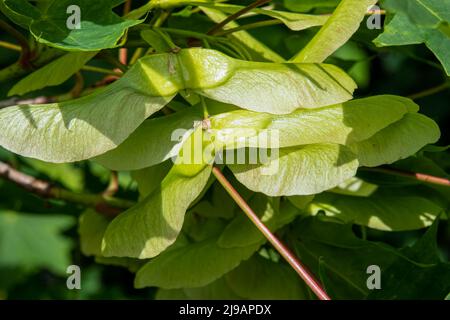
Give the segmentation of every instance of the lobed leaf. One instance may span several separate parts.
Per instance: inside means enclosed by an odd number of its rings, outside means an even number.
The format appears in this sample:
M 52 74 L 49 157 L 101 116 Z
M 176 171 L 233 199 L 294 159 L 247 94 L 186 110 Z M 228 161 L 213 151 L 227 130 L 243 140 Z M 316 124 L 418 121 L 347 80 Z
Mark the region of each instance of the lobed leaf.
M 30 214 L 19 212 L 0 210 L 0 266 L 17 268 L 22 267 L 26 269 L 43 268 L 47 268 L 53 272 L 60 275 L 64 275 L 67 267 L 70 263 L 70 251 L 72 247 L 72 242 L 61 234 L 74 224 L 74 220 L 71 216 L 57 215 L 50 215 L 46 216 L 39 214 Z
M 310 270 L 316 274 L 322 269 L 321 273 L 326 275 L 325 284 L 327 291 L 333 299 L 364 299 L 369 295 L 370 291 L 367 286 L 367 267 L 374 264 L 378 265 L 382 270 L 386 269 L 399 257 L 399 253 L 393 248 L 383 244 L 360 239 L 353 233 L 351 224 L 343 224 L 317 217 L 311 218 L 299 220 L 294 226 L 295 239 L 292 244 L 296 253 L 302 257 L 302 261 Z
M 25 0 L 1 0 L 0 10 L 7 16 L 22 26 L 28 28 L 37 41 L 51 46 L 65 50 L 86 51 L 95 51 L 108 48 L 113 48 L 117 46 L 120 39 L 124 36 L 127 29 L 142 22 L 138 20 L 124 20 L 112 11 L 112 7 L 118 4 L 116 0 L 98 0 L 94 2 L 87 0 L 54 0 L 50 1 L 44 13 Z M 80 9 L 80 25 L 75 28 L 68 28 L 67 22 L 71 15 L 66 12 L 71 5 L 77 5 Z
M 424 43 L 436 56 L 443 66 L 447 74 L 450 75 L 450 43 L 448 27 L 450 20 L 448 10 L 442 1 L 422 1 L 412 0 L 406 5 L 404 1 L 390 0 L 392 1 L 385 1 L 386 8 L 395 12 L 395 14 L 391 19 L 387 19 L 385 25 L 384 32 L 373 41 L 378 47 L 389 46 L 398 46 Z
M 385 284 L 382 290 L 373 291 L 368 297 L 368 299 L 387 299 L 391 300 L 396 299 L 402 300 L 417 299 L 441 300 L 446 298 L 450 289 L 450 262 L 443 262 L 440 258 L 437 244 L 438 228 L 438 219 L 413 246 L 403 249 L 402 252 L 407 258 L 419 263 L 412 263 L 406 259 L 397 258 L 382 274 L 381 282 Z

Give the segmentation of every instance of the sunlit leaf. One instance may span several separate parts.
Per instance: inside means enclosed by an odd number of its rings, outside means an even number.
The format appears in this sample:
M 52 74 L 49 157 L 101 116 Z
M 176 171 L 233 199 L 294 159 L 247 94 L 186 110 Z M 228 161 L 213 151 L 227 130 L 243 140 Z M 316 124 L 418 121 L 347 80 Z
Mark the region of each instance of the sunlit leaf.
M 262 148 L 269 147 L 271 134 L 277 134 L 277 145 L 271 147 L 290 147 L 300 145 L 318 143 L 327 143 L 348 144 L 368 139 L 379 131 L 401 119 L 414 105 L 410 100 L 395 96 L 376 96 L 368 98 L 353 100 L 340 104 L 312 110 L 298 110 L 286 115 L 275 115 L 239 110 L 221 114 L 211 117 L 211 128 L 215 143 L 219 145 L 224 145 L 227 149 L 239 146 L 256 147 Z
M 137 20 L 124 20 L 112 11 L 112 7 L 118 3 L 114 0 L 99 0 L 94 2 L 87 0 L 53 0 L 43 13 L 27 1 L 23 0 L 2 0 L 1 8 L 3 13 L 15 21 L 19 22 L 23 27 L 28 27 L 32 35 L 40 42 L 48 45 L 66 50 L 87 51 L 94 51 L 103 49 L 116 47 L 120 39 L 124 36 L 127 29 L 142 22 Z M 70 17 L 76 11 L 67 11 L 72 5 L 76 5 L 80 10 L 80 24 L 69 28 L 67 24 Z
M 335 187 L 344 181 L 354 176 L 358 167 L 358 161 L 353 153 L 347 148 L 343 146 L 332 144 L 313 144 L 300 147 L 279 149 L 279 158 L 270 159 L 268 163 L 264 165 L 237 164 L 229 166 L 238 180 L 251 190 L 264 193 L 271 196 L 309 195 L 318 193 Z
M 272 50 L 267 46 L 247 32 L 245 31 L 239 31 L 229 35 L 230 38 L 236 40 L 242 45 L 246 47 L 250 52 L 255 61 L 262 61 L 281 62 L 286 61 L 280 55 Z M 199 7 L 210 19 L 216 23 L 219 23 L 223 21 L 227 18 L 227 15 L 222 12 L 218 10 L 204 7 Z M 239 27 L 239 23 L 232 21 L 224 27 L 225 30 L 233 28 Z
M 349 40 L 351 36 L 355 33 L 369 8 L 375 4 L 378 0 L 342 0 L 331 16 L 320 30 L 310 42 L 301 51 L 297 56 L 293 58 L 293 61 L 298 62 L 313 62 L 318 63 L 322 62 L 340 47 Z
M 257 194 L 249 200 L 249 204 L 252 208 L 259 216 L 261 220 L 270 230 L 274 232 L 284 226 L 293 221 L 300 212 L 297 208 L 284 201 L 280 203 L 279 198 L 270 198 L 266 197 L 262 194 Z M 239 247 L 243 247 L 260 243 L 265 241 L 264 236 L 247 217 L 242 213 L 240 212 L 226 227 L 223 231 L 218 241 L 218 246 L 226 248 Z
M 140 269 L 136 275 L 135 284 L 136 288 L 142 288 L 148 286 L 156 286 L 167 289 L 181 288 L 200 287 L 208 284 L 219 278 L 226 273 L 238 266 L 241 261 L 247 259 L 258 249 L 259 245 L 231 248 L 225 249 L 218 246 L 216 237 L 211 239 L 181 247 L 175 250 L 171 250 L 163 253 L 153 259 Z
M 369 197 L 348 196 L 326 193 L 316 196 L 314 200 L 309 205 L 307 211 L 312 214 L 324 213 L 328 216 L 335 217 L 345 222 L 353 223 L 370 227 L 376 229 L 390 231 L 400 231 L 420 229 L 431 225 L 434 221 L 442 212 L 443 208 L 427 198 L 414 195 L 406 195 L 396 194 L 395 189 L 390 191 L 378 192 Z
M 375 167 L 384 164 L 389 164 L 399 160 L 403 159 L 412 155 L 428 144 L 434 143 L 440 138 L 440 130 L 436 123 L 432 120 L 420 114 L 414 113 L 408 113 L 399 121 L 382 130 L 367 140 L 350 145 L 350 147 L 355 154 L 357 154 L 361 166 Z
M 5 129 L 0 135 L 0 144 L 13 152 L 51 162 L 68 162 L 81 160 L 97 156 L 118 146 L 150 115 L 163 107 L 180 90 L 189 89 L 211 98 L 253 110 L 275 113 L 288 113 L 300 107 L 314 108 L 349 100 L 354 87 L 353 81 L 339 69 L 330 65 L 300 64 L 278 64 L 247 62 L 232 59 L 216 51 L 200 49 L 187 49 L 175 54 L 168 53 L 148 56 L 142 59 L 118 81 L 108 87 L 86 97 L 66 102 L 35 106 L 24 105 L 0 109 L 0 125 Z M 270 99 L 263 98 L 268 89 L 271 93 Z
M 305 29 L 316 26 L 321 26 L 327 21 L 328 17 L 323 15 L 315 15 L 301 14 L 283 11 L 261 9 L 257 8 L 250 10 L 250 12 L 256 15 L 261 15 L 268 16 L 272 18 L 277 19 L 284 23 L 287 27 L 293 30 L 297 31 Z M 223 12 L 229 14 L 233 14 L 243 9 L 245 6 L 234 5 L 230 4 L 216 3 L 215 4 L 199 3 L 203 7 L 212 8 Z M 195 0 L 192 4 L 196 4 Z
M 173 243 L 174 243 L 182 227 L 186 210 L 202 191 L 208 181 L 211 171 L 210 166 L 180 164 L 174 166 L 161 183 L 159 187 L 133 207 L 115 218 L 108 227 L 104 236 L 102 252 L 104 256 L 150 258 L 158 255 Z
M 136 170 L 155 165 L 173 157 L 177 156 L 182 145 L 194 130 L 195 123 L 202 120 L 202 113 L 200 108 L 190 108 L 189 109 L 170 115 L 145 121 L 136 131 L 132 133 L 128 139 L 117 148 L 110 151 L 96 158 L 96 161 L 109 168 L 115 170 Z

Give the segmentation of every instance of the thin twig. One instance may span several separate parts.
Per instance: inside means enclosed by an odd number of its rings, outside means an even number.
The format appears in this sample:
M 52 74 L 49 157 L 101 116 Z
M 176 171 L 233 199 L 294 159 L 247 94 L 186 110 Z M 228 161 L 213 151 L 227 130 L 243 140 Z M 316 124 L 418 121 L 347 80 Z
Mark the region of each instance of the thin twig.
M 320 300 L 331 300 L 331 299 L 312 274 L 308 271 L 306 267 L 302 265 L 291 251 L 268 229 L 246 202 L 240 195 L 217 167 L 213 167 L 212 172 L 219 182 L 248 217 L 267 239 L 283 257 L 292 267 L 305 282 L 309 287 L 317 296 Z
M 450 82 L 446 82 L 442 84 L 437 86 L 412 95 L 408 96 L 410 99 L 415 100 L 419 99 L 432 95 L 436 94 L 445 90 L 450 89 Z
M 20 62 L 17 62 L 5 68 L 0 70 L 0 82 L 11 80 L 25 75 L 33 71 L 33 69 L 24 69 Z M 53 61 L 64 54 L 65 52 L 61 50 L 55 49 L 47 49 L 41 53 L 33 62 L 33 67 L 38 68 L 43 66 Z
M 3 20 L 0 20 L 0 29 L 2 29 L 16 39 L 19 44 L 21 48 L 21 57 L 19 61 L 22 67 L 27 69 L 31 68 L 31 64 L 32 54 L 28 41 L 24 35 L 18 31 L 13 27 Z
M 361 170 L 371 172 L 381 173 L 398 176 L 413 179 L 419 181 L 442 186 L 450 187 L 450 180 L 445 178 L 419 173 L 405 171 L 398 169 L 381 167 L 375 168 L 368 168 L 364 167 L 359 169 Z
M 131 201 L 103 195 L 80 193 L 76 193 L 53 185 L 50 182 L 38 179 L 17 170 L 5 163 L 0 161 L 0 177 L 10 181 L 30 192 L 46 199 L 56 199 L 78 204 L 94 208 L 100 213 L 110 216 L 115 216 L 134 205 L 135 203 Z
M 111 171 L 110 181 L 108 186 L 104 192 L 103 193 L 104 196 L 113 196 L 118 192 L 119 188 L 119 183 L 118 172 L 116 171 Z
M 213 36 L 193 31 L 172 28 L 162 27 L 157 28 L 168 33 L 187 37 L 191 37 L 199 39 L 204 39 L 213 42 L 220 40 L 220 38 Z M 229 41 L 225 38 L 223 38 L 224 41 Z
M 102 51 L 98 56 L 117 68 L 121 71 L 125 73 L 127 70 L 128 69 L 127 66 L 122 63 L 114 56 L 109 52 L 107 51 Z
M 104 68 L 87 65 L 86 65 L 82 67 L 81 70 L 86 71 L 99 73 L 111 75 L 119 77 L 123 76 L 123 74 L 122 72 L 118 72 Z
M 0 101 L 0 109 L 12 106 L 18 105 L 39 104 L 50 103 L 56 101 L 52 98 L 51 98 L 43 96 L 40 96 L 35 98 L 29 99 L 19 99 L 15 97 Z
M 284 23 L 280 20 L 274 19 L 272 20 L 266 20 L 248 24 L 242 25 L 238 27 L 230 29 L 220 31 L 216 32 L 216 36 L 223 36 L 240 31 L 248 30 L 253 29 L 270 26 L 282 24 Z
M 13 44 L 5 41 L 0 41 L 0 47 L 1 47 L 12 50 L 20 52 L 22 51 L 22 48 L 18 45 Z
M 134 65 L 142 56 L 144 53 L 144 49 L 142 48 L 137 48 L 133 54 L 130 60 L 130 65 Z
M 81 73 L 82 72 L 76 72 L 74 76 L 75 78 L 75 84 L 73 88 L 71 89 L 70 94 L 73 98 L 76 98 L 80 97 L 81 93 L 83 92 L 84 84 L 84 79 Z
M 224 26 L 241 16 L 255 8 L 271 1 L 272 0 L 258 0 L 253 3 L 233 14 L 229 16 L 221 22 L 217 24 L 206 33 L 209 35 L 215 35 L 218 31 L 222 30 Z
M 128 63 L 128 49 L 126 48 L 120 48 L 119 51 L 119 60 L 122 64 L 127 65 Z M 131 7 L 131 0 L 127 0 L 124 5 L 123 12 L 123 16 L 127 16 L 130 11 Z

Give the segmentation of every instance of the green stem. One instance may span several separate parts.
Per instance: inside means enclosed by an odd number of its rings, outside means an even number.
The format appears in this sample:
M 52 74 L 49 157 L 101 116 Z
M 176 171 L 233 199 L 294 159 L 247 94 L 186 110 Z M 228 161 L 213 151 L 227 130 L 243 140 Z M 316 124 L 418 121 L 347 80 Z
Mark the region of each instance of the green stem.
M 93 194 L 81 193 L 76 193 L 60 188 L 52 188 L 49 194 L 50 198 L 62 200 L 67 201 L 73 203 L 80 204 L 89 207 L 95 207 L 100 204 L 104 203 L 120 209 L 125 209 L 129 208 L 135 204 L 133 201 L 106 196 Z
M 119 69 L 123 72 L 125 73 L 128 69 L 126 65 L 122 64 L 118 59 L 109 52 L 107 51 L 102 51 L 99 55 L 100 58 L 102 58 L 108 62 L 112 65 Z
M 92 66 L 86 65 L 82 67 L 81 70 L 93 72 L 105 74 L 117 76 L 121 77 L 122 75 L 123 77 L 123 73 L 119 72 L 115 72 L 115 71 L 104 68 Z
M 446 90 L 450 88 L 450 82 L 446 82 L 442 84 L 437 86 L 412 95 L 408 96 L 410 99 L 415 100 L 419 99 L 432 95 L 436 94 L 442 91 Z
M 30 61 L 32 57 L 32 54 L 28 41 L 23 34 L 18 31 L 13 27 L 3 20 L 0 20 L 0 29 L 2 29 L 6 32 L 8 33 L 15 38 L 18 42 L 21 48 L 21 54 L 20 63 L 22 67 L 26 67 L 27 68 L 31 65 Z
M 17 62 L 5 68 L 0 70 L 0 83 L 7 80 L 11 80 L 28 74 L 33 70 L 29 69 L 24 69 L 20 62 Z M 55 59 L 66 53 L 61 50 L 54 49 L 50 49 L 43 52 L 37 59 L 33 61 L 33 67 L 37 68 L 41 67 L 51 62 Z
M 275 20 L 268 20 L 242 25 L 238 27 L 230 29 L 219 31 L 215 34 L 218 36 L 223 36 L 231 34 L 236 32 L 253 29 L 269 26 L 283 24 L 283 22 L 279 20 L 273 19 Z
M 171 49 L 172 50 L 179 50 L 179 48 L 165 32 L 158 28 L 153 29 L 159 34 L 168 45 Z
M 255 8 L 271 1 L 273 0 L 258 0 L 253 3 L 233 14 L 229 16 L 221 22 L 217 24 L 207 32 L 208 35 L 214 35 L 221 30 L 229 23 L 235 20 L 241 16 Z
M 197 32 L 186 30 L 177 29 L 173 28 L 161 27 L 157 29 L 159 29 L 168 33 L 188 37 L 207 40 L 211 42 L 214 42 L 222 40 L 221 39 L 217 37 L 204 34 Z
M 130 65 L 132 65 L 136 63 L 142 56 L 144 53 L 144 49 L 142 48 L 137 48 L 134 53 L 131 59 L 130 60 Z
M 209 118 L 209 114 L 206 102 L 204 97 L 200 95 L 201 103 L 202 103 L 203 113 L 203 117 L 204 119 L 208 119 Z
M 154 0 L 150 0 L 148 3 L 130 12 L 126 15 L 125 16 L 126 19 L 139 19 L 143 16 L 149 11 L 153 9 L 156 5 Z
M 237 204 L 244 212 L 252 222 L 281 255 L 286 260 L 305 282 L 309 287 L 317 296 L 320 300 L 331 300 L 330 298 L 315 278 L 298 260 L 295 256 L 264 224 L 246 202 L 234 188 L 222 173 L 217 167 L 213 167 L 212 172 L 215 177 Z
M 4 41 L 0 41 L 0 47 L 1 47 L 12 50 L 20 52 L 22 51 L 22 48 L 20 46 Z
M 171 14 L 171 11 L 162 11 L 161 13 L 156 20 L 153 25 L 153 27 L 159 27 L 163 25 L 163 24 Z
M 366 226 L 362 225 L 360 226 L 361 230 L 361 236 L 363 240 L 367 240 L 367 230 Z

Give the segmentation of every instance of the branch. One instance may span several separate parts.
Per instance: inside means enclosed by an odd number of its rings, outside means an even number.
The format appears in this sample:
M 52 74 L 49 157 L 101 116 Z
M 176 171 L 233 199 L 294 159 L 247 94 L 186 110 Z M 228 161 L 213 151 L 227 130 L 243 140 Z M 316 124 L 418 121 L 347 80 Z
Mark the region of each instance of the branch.
M 19 62 L 20 65 L 25 69 L 30 69 L 31 67 L 31 60 L 33 55 L 30 48 L 27 38 L 21 33 L 14 28 L 5 21 L 4 20 L 0 20 L 0 29 L 2 29 L 16 39 L 19 44 L 21 48 L 21 56 Z
M 38 104 L 43 104 L 55 102 L 55 100 L 56 99 L 43 96 L 40 96 L 35 98 L 29 99 L 19 99 L 15 97 L 0 101 L 0 109 L 8 107 L 17 105 Z
M 217 167 L 213 167 L 212 172 L 213 174 L 233 199 L 253 223 L 261 232 L 266 238 L 292 267 L 305 282 L 309 287 L 317 296 L 320 300 L 331 300 L 330 298 L 312 274 L 301 263 L 295 256 L 264 224 L 231 184 Z
M 428 96 L 433 95 L 445 90 L 450 89 L 450 82 L 446 82 L 442 84 L 437 86 L 409 96 L 407 97 L 413 100 L 415 100 L 423 98 Z
M 9 80 L 29 74 L 29 73 L 34 70 L 30 69 L 24 69 L 20 63 L 21 62 L 17 62 L 5 68 L 0 70 L 0 83 L 4 81 Z M 43 52 L 37 59 L 33 60 L 33 67 L 38 68 L 47 64 L 57 58 L 63 55 L 65 52 L 61 50 L 54 49 L 50 49 Z
M 119 179 L 118 172 L 116 171 L 111 171 L 111 174 L 110 181 L 107 188 L 106 189 L 103 193 L 104 196 L 112 196 L 116 194 L 118 192 L 119 188 Z
M 359 168 L 364 171 L 382 173 L 392 175 L 409 178 L 419 181 L 442 186 L 450 187 L 450 181 L 449 179 L 433 176 L 421 173 L 410 172 L 391 168 L 380 167 L 378 168 Z
M 127 66 L 120 61 L 108 51 L 103 51 L 98 54 L 98 57 L 102 59 L 103 59 L 118 69 L 124 73 L 128 70 Z
M 45 199 L 51 199 L 62 200 L 73 203 L 80 204 L 85 206 L 95 208 L 100 213 L 110 217 L 114 217 L 135 204 L 134 202 L 129 200 L 116 198 L 106 195 L 98 194 L 76 193 L 53 185 L 50 182 L 38 179 L 34 177 L 21 172 L 13 168 L 9 165 L 0 161 L 0 177 L 1 177 L 14 183 L 20 187 Z
M 21 52 L 22 50 L 23 49 L 19 46 L 5 41 L 0 41 L 0 47 L 1 47 L 15 51 Z
M 270 26 L 282 24 L 283 22 L 280 20 L 272 19 L 274 20 L 266 20 L 248 24 L 242 25 L 241 26 L 226 30 L 215 32 L 216 36 L 223 36 L 231 34 L 240 31 L 253 29 Z
M 216 25 L 208 31 L 207 35 L 215 35 L 218 31 L 222 30 L 224 26 L 241 16 L 255 8 L 271 1 L 273 0 L 258 0 L 253 3 L 233 14 L 229 16 L 224 20 Z

